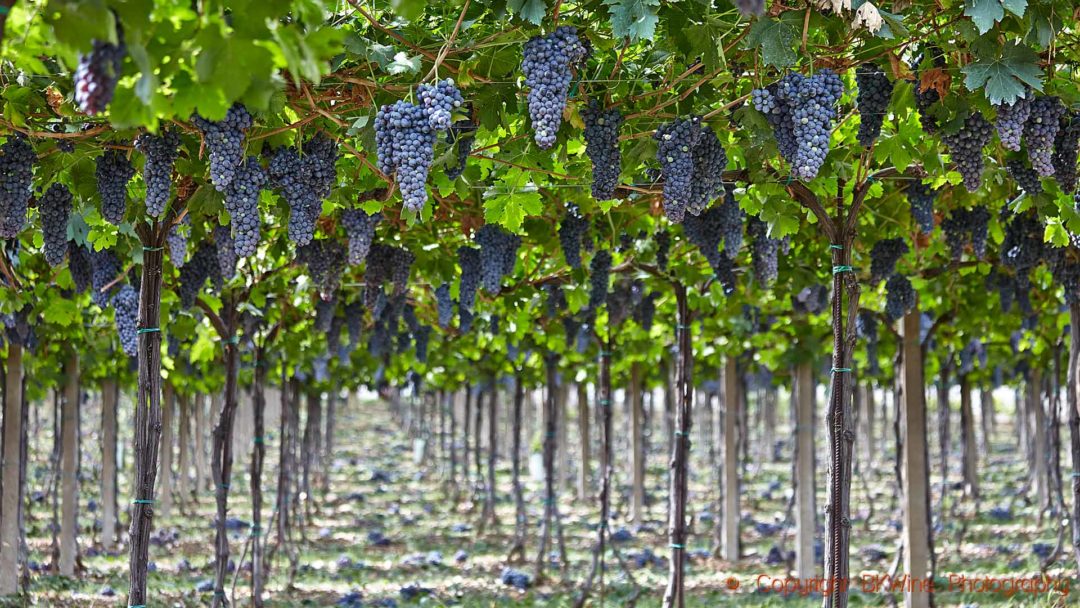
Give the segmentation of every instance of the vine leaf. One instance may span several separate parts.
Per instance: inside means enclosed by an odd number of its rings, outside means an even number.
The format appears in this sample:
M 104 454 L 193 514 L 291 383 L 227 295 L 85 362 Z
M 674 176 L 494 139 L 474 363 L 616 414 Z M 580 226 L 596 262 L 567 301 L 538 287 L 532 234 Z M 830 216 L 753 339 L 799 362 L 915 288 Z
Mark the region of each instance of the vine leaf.
M 792 47 L 799 34 L 799 30 L 790 21 L 789 15 L 795 13 L 793 11 L 784 14 L 780 20 L 762 19 L 755 22 L 747 36 L 746 43 L 748 48 L 757 48 L 761 50 L 762 59 L 766 64 L 776 67 L 785 67 L 793 65 L 798 59 Z
M 962 72 L 966 75 L 965 86 L 972 91 L 982 87 L 987 98 L 994 104 L 1011 103 L 1026 93 L 1024 84 L 1038 91 L 1042 91 L 1041 73 L 1037 63 L 1038 57 L 1032 50 L 1025 46 L 1010 42 L 1004 47 L 1000 56 L 996 57 L 983 55 L 975 62 L 962 68 Z
M 509 0 L 507 7 L 511 13 L 517 14 L 520 18 L 535 25 L 540 25 L 547 12 L 547 4 L 542 0 Z
M 1004 18 L 1006 9 L 1021 18 L 1024 14 L 1027 6 L 1027 0 L 966 0 L 964 15 L 970 17 L 979 30 L 980 34 L 984 34 Z
M 657 10 L 660 5 L 659 0 L 604 0 L 604 4 L 608 6 L 611 17 L 611 23 L 614 35 L 620 38 L 629 38 L 632 43 L 641 40 L 652 40 L 654 36 L 656 27 L 658 21 Z

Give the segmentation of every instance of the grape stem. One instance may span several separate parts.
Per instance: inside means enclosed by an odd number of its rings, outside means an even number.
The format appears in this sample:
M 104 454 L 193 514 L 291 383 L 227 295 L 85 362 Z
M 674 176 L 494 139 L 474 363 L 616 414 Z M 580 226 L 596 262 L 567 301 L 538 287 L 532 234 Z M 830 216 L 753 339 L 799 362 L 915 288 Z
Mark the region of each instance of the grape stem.
M 448 54 L 461 28 L 466 12 L 470 6 L 471 0 L 466 0 L 464 4 L 450 36 L 444 44 L 427 75 L 420 82 L 425 82 L 437 76 L 437 70 Z M 557 11 L 556 13 L 556 24 L 557 22 Z

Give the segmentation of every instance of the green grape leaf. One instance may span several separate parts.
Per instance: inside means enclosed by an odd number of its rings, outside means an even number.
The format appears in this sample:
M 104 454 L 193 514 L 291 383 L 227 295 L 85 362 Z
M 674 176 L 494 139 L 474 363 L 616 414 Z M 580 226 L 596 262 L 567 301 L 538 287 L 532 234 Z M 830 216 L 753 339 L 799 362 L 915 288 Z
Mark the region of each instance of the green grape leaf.
M 612 28 L 614 35 L 620 38 L 627 38 L 632 42 L 643 40 L 652 40 L 654 36 L 656 27 L 658 21 L 657 10 L 660 5 L 659 0 L 604 0 L 604 4 L 609 7 Z
M 1023 16 L 1027 6 L 1027 0 L 966 0 L 964 15 L 970 17 L 979 30 L 980 34 L 985 34 L 1004 18 L 1006 9 L 1018 16 Z
M 1003 6 L 1010 12 L 1019 17 L 1023 17 L 1025 13 L 1028 4 L 1027 0 L 1002 0 Z
M 391 0 L 390 4 L 395 14 L 407 20 L 412 21 L 421 16 L 427 4 L 425 0 Z
M 399 52 L 394 55 L 393 61 L 388 64 L 385 68 L 388 73 L 394 75 L 405 73 L 415 73 L 419 72 L 421 63 L 419 55 L 410 57 L 404 52 Z
M 78 307 L 75 300 L 70 298 L 53 297 L 48 299 L 48 304 L 44 310 L 43 315 L 46 322 L 64 327 L 70 326 L 80 317 Z
M 761 19 L 755 22 L 747 36 L 746 41 L 747 48 L 760 48 L 762 59 L 767 65 L 778 67 L 786 67 L 795 64 L 797 57 L 793 49 L 793 43 L 797 39 L 799 31 L 793 24 L 786 20 Z
M 547 12 L 547 4 L 542 0 L 508 0 L 507 7 L 510 12 L 517 15 L 522 19 L 536 25 L 540 25 Z
M 965 78 L 965 86 L 972 92 L 983 86 L 985 96 L 994 104 L 1011 103 L 1025 94 L 1025 85 L 1039 91 L 1042 90 L 1041 71 L 1037 63 L 1039 57 L 1028 47 L 1014 43 L 1007 43 L 999 57 L 980 56 L 976 62 L 962 68 Z

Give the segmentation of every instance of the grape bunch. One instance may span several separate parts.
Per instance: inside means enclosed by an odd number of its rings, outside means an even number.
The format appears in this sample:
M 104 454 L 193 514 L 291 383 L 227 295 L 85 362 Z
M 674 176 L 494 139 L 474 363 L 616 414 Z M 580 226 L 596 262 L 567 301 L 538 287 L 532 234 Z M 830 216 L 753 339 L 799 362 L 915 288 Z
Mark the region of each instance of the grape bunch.
M 724 185 L 725 194 L 722 204 L 718 206 L 719 225 L 723 240 L 723 251 L 729 258 L 733 259 L 737 256 L 742 244 L 743 236 L 743 226 L 746 216 L 735 197 L 733 184 L 728 183 Z
M 702 252 L 727 295 L 734 292 L 736 283 L 733 264 L 729 256 L 721 254 L 719 250 L 721 241 L 725 239 L 725 233 L 723 213 L 717 206 L 697 216 L 687 215 L 683 221 L 684 236 Z M 741 222 L 739 239 L 741 244 Z
M 329 196 L 336 178 L 336 165 L 338 150 L 336 142 L 319 133 L 301 146 L 301 150 L 283 147 L 273 152 L 268 167 L 270 184 L 281 193 L 290 209 L 288 232 L 289 239 L 297 245 L 306 245 L 312 240 L 315 230 L 315 224 L 321 212 L 322 200 Z
M 319 298 L 315 302 L 315 309 L 314 328 L 318 331 L 328 333 L 331 328 L 336 308 L 336 300 L 332 298 L 328 299 Z
M 858 335 L 866 340 L 866 356 L 868 363 L 868 371 L 872 374 L 876 374 L 880 371 L 879 366 L 877 353 L 878 339 L 878 318 L 876 314 L 870 311 L 865 310 L 861 310 L 856 318 L 856 325 Z
M 1060 127 L 1061 120 L 1065 115 L 1067 110 L 1058 97 L 1052 96 L 1038 96 L 1032 101 L 1030 113 L 1024 126 L 1023 137 L 1031 165 L 1038 175 L 1045 177 L 1055 174 L 1052 160 L 1055 140 Z
M 90 252 L 86 248 L 75 243 L 75 241 L 68 241 L 68 266 L 76 292 L 81 293 L 85 292 L 90 286 L 93 280 L 93 270 Z
M 963 250 L 966 244 L 971 243 L 975 258 L 981 258 L 985 252 L 988 234 L 988 223 L 991 213 L 984 207 L 976 207 L 968 209 L 954 209 L 941 225 L 953 260 L 957 261 L 961 258 Z
M 829 300 L 829 290 L 824 285 L 816 284 L 804 288 L 797 293 L 791 296 L 792 309 L 799 314 L 819 314 L 827 308 Z
M 541 149 L 550 149 L 555 143 L 567 99 L 572 78 L 571 66 L 581 62 L 589 53 L 578 37 L 577 30 L 574 26 L 561 26 L 547 36 L 535 36 L 525 43 L 523 51 L 522 71 L 525 77 L 525 83 L 529 90 L 527 97 L 529 113 L 535 133 L 533 137 Z
M 448 328 L 453 315 L 453 307 L 454 303 L 451 297 L 450 288 L 449 284 L 443 282 L 435 291 L 435 295 L 437 307 L 438 325 L 442 328 Z
M 33 166 L 36 156 L 26 138 L 20 134 L 11 134 L 0 148 L 0 237 L 11 239 L 16 237 L 25 224 L 26 214 L 32 186 Z
M 350 265 L 359 265 L 366 259 L 374 238 L 375 226 L 382 220 L 382 214 L 378 212 L 370 215 L 359 207 L 342 211 L 340 222 L 345 231 L 348 238 L 348 260 Z
M 935 224 L 933 205 L 939 191 L 916 177 L 907 188 L 907 196 L 910 207 L 911 216 L 923 233 L 928 234 L 932 232 Z
M 516 262 L 517 252 L 521 244 L 521 238 L 506 231 L 495 224 L 486 224 L 477 231 L 475 239 L 480 247 L 481 269 L 481 284 L 484 290 L 490 293 L 496 293 L 500 290 L 503 277 L 512 273 Z
M 1063 117 L 1055 142 L 1052 160 L 1055 178 L 1064 192 L 1071 193 L 1076 191 L 1078 173 L 1077 168 L 1078 156 L 1080 156 L 1080 112 L 1070 112 Z
M 244 157 L 245 133 L 252 124 L 252 116 L 242 104 L 236 103 L 229 108 L 221 121 L 210 121 L 195 113 L 191 118 L 192 124 L 202 133 L 205 144 L 209 151 L 211 181 L 215 189 L 224 193 L 235 177 L 236 172 Z
M 1013 217 L 1005 226 L 1004 237 L 1001 247 L 1001 262 L 1005 266 L 1024 273 L 1038 265 L 1045 256 L 1046 250 L 1043 237 L 1045 229 L 1035 213 L 1027 212 Z
M 157 218 L 163 214 L 170 197 L 173 167 L 179 155 L 180 137 L 174 130 L 164 129 L 159 136 L 144 132 L 134 140 L 134 147 L 146 156 L 143 171 L 143 179 L 146 189 L 145 203 L 148 215 Z
M 422 84 L 417 87 L 417 95 L 427 115 L 428 121 L 432 129 L 442 131 L 451 127 L 451 113 L 464 104 L 464 100 L 454 81 L 449 79 L 438 81 L 434 85 Z
M 1029 93 L 1022 97 L 1017 99 L 1011 104 L 1004 104 L 996 106 L 997 113 L 994 124 L 1003 147 L 1009 150 L 1016 151 L 1021 150 L 1021 140 L 1025 124 L 1031 111 L 1032 97 Z
M 582 109 L 581 116 L 584 123 L 584 136 L 586 143 L 586 152 L 592 164 L 593 177 L 591 190 L 593 198 L 598 201 L 611 200 L 619 183 L 621 168 L 621 155 L 618 142 L 619 131 L 624 119 L 618 108 L 605 109 L 597 99 L 592 99 L 586 108 Z
M 1027 167 L 1025 163 L 1019 158 L 1011 158 L 1006 161 L 1006 167 L 1010 176 L 1014 179 L 1023 191 L 1032 196 L 1040 194 L 1043 190 L 1041 179 L 1034 169 Z
M 115 324 L 122 350 L 127 356 L 132 357 L 136 355 L 138 350 L 138 309 L 139 293 L 130 285 L 125 284 L 120 288 L 112 302 Z
M 751 240 L 751 254 L 754 276 L 759 285 L 766 286 L 772 283 L 778 275 L 778 257 L 780 241 L 768 236 L 768 225 L 755 216 L 751 216 L 747 225 L 747 233 Z
M 983 149 L 990 141 L 992 134 L 992 127 L 979 111 L 974 110 L 966 117 L 962 126 L 957 132 L 944 134 L 941 139 L 949 149 L 951 157 L 963 179 L 964 186 L 970 192 L 977 191 L 981 185 L 984 166 Z
M 49 265 L 54 267 L 62 264 L 68 249 L 68 239 L 67 234 L 69 217 L 71 212 L 73 195 L 66 186 L 55 181 L 38 200 L 38 207 L 42 224 L 44 257 Z
M 432 330 L 430 326 L 425 325 L 420 327 L 414 332 L 415 346 L 415 352 L 418 363 L 427 363 L 427 354 L 429 341 Z
M 743 16 L 749 17 L 762 15 L 765 11 L 765 0 L 732 0 L 733 4 Z
M 656 258 L 657 266 L 661 272 L 666 272 L 668 267 L 671 242 L 670 233 L 665 229 L 660 228 L 654 236 L 654 241 L 656 245 Z
M 607 303 L 612 258 L 611 253 L 606 250 L 598 250 L 590 262 L 590 273 L 589 280 L 590 284 L 588 310 L 595 311 Z
M 446 176 L 451 180 L 455 180 L 462 175 L 466 167 L 467 160 L 472 151 L 475 140 L 477 125 L 470 120 L 460 120 L 453 123 L 446 133 L 446 139 L 448 144 L 454 145 L 458 163 L 452 167 L 448 165 L 445 169 Z
M 660 165 L 663 178 L 663 200 L 665 213 L 669 220 L 675 223 L 682 223 L 693 193 L 694 165 L 693 150 L 701 136 L 700 117 L 685 118 L 661 125 L 652 136 L 658 143 L 656 158 Z
M 693 151 L 694 171 L 691 186 L 691 195 L 686 207 L 686 211 L 693 215 L 697 215 L 704 211 L 716 196 L 723 191 L 723 173 L 728 161 L 726 152 L 714 131 L 708 126 L 702 126 L 700 135 Z
M 109 303 L 116 291 L 117 285 L 112 285 L 107 291 L 104 287 L 114 282 L 121 270 L 120 262 L 109 249 L 91 252 L 91 268 L 92 300 L 94 304 L 103 308 Z
M 379 243 L 374 243 L 371 248 L 367 257 L 365 277 L 365 306 L 374 309 L 378 304 L 378 296 L 383 293 L 383 285 L 390 280 L 394 285 L 394 293 L 400 294 L 405 292 L 409 275 L 415 258 L 407 249 L 394 247 Z M 339 253 L 344 263 L 345 252 Z M 374 316 L 378 316 L 377 311 Z
M 428 199 L 426 186 L 429 170 L 434 158 L 435 130 L 431 125 L 425 108 L 400 100 L 391 105 L 384 105 L 378 110 L 375 121 L 375 131 L 379 169 L 385 173 L 394 174 L 405 208 L 419 215 Z
M 174 224 L 169 230 L 166 236 L 166 242 L 168 246 L 171 260 L 174 267 L 181 268 L 184 266 L 187 253 L 188 233 L 190 230 L 190 215 L 184 215 L 183 219 L 178 223 Z
M 217 249 L 212 243 L 206 242 L 196 249 L 190 260 L 180 269 L 179 278 L 179 295 L 182 307 L 187 308 L 193 306 L 199 293 L 208 279 L 219 285 L 222 275 L 217 256 Z
M 324 300 L 329 300 L 337 292 L 344 269 L 347 255 L 345 247 L 337 241 L 328 239 L 316 239 L 307 245 L 301 247 L 298 253 L 298 259 L 307 266 L 309 275 Z M 395 270 L 391 269 L 391 276 Z
M 213 235 L 219 269 L 221 275 L 224 280 L 230 280 L 235 277 L 238 258 L 236 251 L 236 247 L 230 231 L 227 227 L 218 225 L 213 231 Z
M 563 291 L 561 285 L 554 283 L 548 283 L 543 286 L 545 293 L 545 313 L 548 318 L 555 318 L 558 312 L 566 309 L 568 305 Z
M 907 278 L 899 274 L 895 274 L 886 282 L 886 295 L 885 314 L 890 320 L 894 321 L 900 318 L 915 306 L 915 292 L 911 283 Z
M 1071 305 L 1080 300 L 1080 262 L 1077 261 L 1075 248 L 1053 248 L 1049 257 L 1049 267 L 1055 281 L 1063 287 L 1065 303 Z
M 269 181 L 268 175 L 255 156 L 248 156 L 236 169 L 234 178 L 224 192 L 224 206 L 230 217 L 231 234 L 236 256 L 245 257 L 255 254 L 260 236 L 261 220 L 259 210 L 259 194 Z
M 877 241 L 872 248 L 870 253 L 871 257 L 870 278 L 871 283 L 875 285 L 895 274 L 897 261 L 905 254 L 909 252 L 909 248 L 903 238 L 892 238 Z
M 656 301 L 659 297 L 658 293 L 653 292 L 644 296 L 634 312 L 634 319 L 645 332 L 651 331 L 656 310 Z
M 573 315 L 568 314 L 560 320 L 563 326 L 566 345 L 567 349 L 570 347 L 578 334 L 580 323 Z
M 88 115 L 92 116 L 104 111 L 113 98 L 115 88 L 121 74 L 123 61 L 126 51 L 122 33 L 118 28 L 118 44 L 97 40 L 92 40 L 92 49 L 88 54 L 79 54 L 74 80 L 74 97 L 81 111 Z
M 828 154 L 832 124 L 836 117 L 836 105 L 843 93 L 843 86 L 838 76 L 830 69 L 825 68 L 808 77 L 793 72 L 786 74 L 776 83 L 764 89 L 756 89 L 751 94 L 752 102 L 756 109 L 765 114 L 773 129 L 780 153 L 792 166 L 792 176 L 801 179 L 814 179 Z
M 581 267 L 581 249 L 583 238 L 589 227 L 588 220 L 581 216 L 576 205 L 568 204 L 566 214 L 559 226 L 558 231 L 559 242 L 566 262 L 571 268 L 577 269 Z
M 136 172 L 132 163 L 121 150 L 108 149 L 96 160 L 96 169 L 97 187 L 101 200 L 101 211 L 102 217 L 114 225 L 118 225 L 122 222 L 126 210 L 127 190 L 127 184 Z
M 884 119 L 886 115 L 893 88 L 893 84 L 877 65 L 870 63 L 863 63 L 856 68 L 856 81 L 858 88 L 856 103 L 860 118 L 857 140 L 863 147 L 869 148 L 880 135 Z

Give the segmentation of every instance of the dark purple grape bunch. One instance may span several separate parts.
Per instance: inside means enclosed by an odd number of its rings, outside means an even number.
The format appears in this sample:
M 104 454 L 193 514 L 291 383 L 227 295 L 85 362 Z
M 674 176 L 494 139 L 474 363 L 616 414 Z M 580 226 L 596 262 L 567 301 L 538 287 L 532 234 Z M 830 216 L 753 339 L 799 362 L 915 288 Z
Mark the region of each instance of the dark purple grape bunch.
M 159 218 L 164 212 L 170 198 L 171 191 L 173 167 L 179 155 L 180 138 L 177 132 L 164 128 L 159 136 L 147 132 L 138 136 L 134 142 L 134 147 L 146 156 L 142 174 L 146 190 L 146 212 L 152 217 Z
M 1010 104 L 1001 104 L 995 107 L 997 112 L 994 125 L 1002 145 L 1006 149 L 1014 151 L 1020 151 L 1024 126 L 1030 114 L 1033 99 L 1029 91 L 1025 96 L 1016 99 Z
M 1043 188 L 1040 177 L 1036 171 L 1026 165 L 1022 159 L 1013 157 L 1006 161 L 1006 168 L 1009 174 L 1022 190 L 1030 196 L 1034 196 L 1043 192 Z
M 933 205 L 938 193 L 938 189 L 924 183 L 921 178 L 915 178 L 909 185 L 907 189 L 907 198 L 909 203 L 911 216 L 924 234 L 929 234 L 934 230 L 935 222 Z
M 700 136 L 693 150 L 694 171 L 691 186 L 691 194 L 685 210 L 692 215 L 698 215 L 708 207 L 717 196 L 724 192 L 723 173 L 728 161 L 726 151 L 710 126 L 702 126 Z
M 197 248 L 194 254 L 180 270 L 178 291 L 182 307 L 186 309 L 193 306 L 199 293 L 207 281 L 211 280 L 216 284 L 220 284 L 222 280 L 221 270 L 218 260 L 217 246 L 210 242 L 205 242 Z
M 885 314 L 892 321 L 899 319 L 914 307 L 916 302 L 916 297 L 914 289 L 909 279 L 900 274 L 895 274 L 886 282 L 886 295 Z
M 777 82 L 765 88 L 752 91 L 751 98 L 754 107 L 764 114 L 772 127 L 780 154 L 791 164 L 792 175 L 799 179 L 814 179 L 823 164 L 829 150 L 829 140 L 833 123 L 837 114 L 836 105 L 843 93 L 843 85 L 839 78 L 832 70 L 825 68 L 808 77 L 793 72 L 786 74 Z
M 476 295 L 481 283 L 482 263 L 480 250 L 472 247 L 462 246 L 457 249 L 459 265 L 461 269 L 458 300 L 459 314 L 464 319 L 465 313 L 471 313 L 475 305 Z
M 653 135 L 658 145 L 656 159 L 660 165 L 663 182 L 663 201 L 665 214 L 672 223 L 682 223 L 693 194 L 694 164 L 694 148 L 701 137 L 702 131 L 700 117 L 689 117 L 661 125 Z
M 457 164 L 453 166 L 446 165 L 445 172 L 448 179 L 455 180 L 462 175 L 466 167 L 467 161 L 472 152 L 476 137 L 477 125 L 468 119 L 454 122 L 446 133 L 446 142 L 454 146 L 456 154 Z
M 1067 193 L 1072 193 L 1076 191 L 1078 174 L 1077 166 L 1080 153 L 1080 112 L 1073 111 L 1068 113 L 1062 118 L 1060 127 L 1055 141 L 1052 161 L 1054 168 L 1054 175 L 1062 190 Z
M 382 218 L 382 213 L 369 214 L 361 208 L 357 208 L 343 210 L 340 217 L 340 222 L 345 231 L 348 238 L 348 260 L 350 265 L 359 265 L 365 261 L 373 243 L 375 228 Z
M 988 224 L 990 217 L 989 211 L 984 207 L 954 209 L 942 222 L 942 229 L 953 260 L 959 261 L 966 245 L 971 244 L 975 257 L 980 258 L 984 255 L 988 236 Z
M 882 281 L 892 276 L 896 271 L 896 265 L 900 258 L 911 250 L 904 239 L 900 237 L 878 240 L 871 249 L 870 283 L 876 286 Z
M 741 15 L 745 17 L 760 16 L 764 14 L 765 10 L 765 0 L 732 0 L 732 4 L 734 5 Z
M 76 293 L 82 293 L 89 289 L 93 280 L 93 269 L 90 251 L 84 246 L 78 245 L 73 240 L 68 242 L 68 265 Z
M 751 240 L 751 256 L 754 275 L 755 279 L 760 286 L 765 287 L 774 282 L 778 275 L 778 258 L 780 246 L 780 239 L 774 239 L 769 234 L 768 225 L 756 216 L 751 216 L 747 224 L 747 233 Z
M 566 212 L 558 228 L 558 235 L 560 244 L 566 263 L 572 268 L 577 269 L 581 267 L 581 251 L 583 239 L 589 227 L 588 219 L 582 217 L 577 206 L 568 203 Z
M 450 284 L 444 283 L 435 289 L 435 295 L 437 307 L 438 325 L 442 328 L 447 328 L 452 320 L 454 303 L 451 297 L 450 288 Z
M 1030 113 L 1024 126 L 1023 136 L 1031 166 L 1038 175 L 1042 177 L 1054 175 L 1054 168 L 1052 160 L 1055 140 L 1060 127 L 1061 120 L 1065 115 L 1067 110 L 1059 98 L 1055 96 L 1038 96 L 1032 101 Z
M 973 110 L 965 119 L 960 129 L 953 133 L 947 133 L 942 136 L 942 140 L 949 149 L 950 156 L 962 178 L 965 188 L 970 192 L 975 192 L 981 187 L 984 168 L 983 150 L 992 137 L 993 128 L 978 110 Z
M 521 242 L 521 238 L 517 235 L 512 234 L 495 224 L 486 224 L 479 228 L 475 237 L 476 242 L 480 247 L 481 269 L 481 285 L 486 292 L 496 293 L 501 289 L 503 277 L 513 272 Z
M 879 67 L 872 63 L 862 63 L 856 69 L 856 81 L 858 89 L 856 104 L 860 117 L 860 121 L 857 137 L 858 142 L 864 147 L 869 148 L 880 135 L 883 123 L 888 110 L 888 106 L 892 96 L 893 84 Z
M 525 84 L 529 89 L 527 96 L 529 113 L 534 129 L 534 139 L 541 149 L 550 149 L 555 143 L 573 76 L 572 67 L 585 59 L 589 51 L 579 38 L 576 27 L 571 26 L 561 26 L 547 36 L 535 36 L 524 44 L 522 70 L 525 77 Z
M 234 178 L 225 191 L 224 206 L 230 217 L 230 225 L 235 254 L 239 257 L 246 257 L 254 254 L 258 246 L 261 229 L 261 217 L 259 209 L 260 192 L 267 186 L 269 179 L 267 172 L 261 165 L 257 157 L 249 156 L 237 168 Z
M 42 224 L 44 257 L 49 265 L 55 267 L 63 263 L 68 249 L 68 222 L 72 207 L 73 196 L 67 186 L 54 181 L 38 201 L 38 208 Z
M 32 188 L 33 168 L 36 157 L 34 150 L 24 136 L 12 133 L 8 135 L 6 141 L 0 148 L 0 237 L 8 239 L 15 238 L 25 225 L 27 210 Z
M 596 252 L 590 263 L 588 310 L 595 312 L 607 304 L 610 283 L 610 277 L 612 261 L 611 253 L 606 248 Z
M 340 284 L 340 280 L 345 268 L 347 256 L 345 246 L 335 240 L 329 239 L 315 239 L 310 243 L 300 248 L 298 259 L 307 266 L 309 276 L 323 300 L 332 300 L 336 294 Z
M 214 244 L 216 248 L 216 255 L 221 276 L 225 280 L 230 280 L 236 276 L 236 267 L 238 260 L 235 243 L 231 232 L 228 227 L 219 225 L 213 229 Z
M 96 169 L 97 187 L 101 200 L 101 214 L 105 220 L 115 225 L 119 225 L 123 220 L 126 209 L 128 183 L 135 174 L 135 168 L 123 151 L 114 149 L 108 149 L 96 160 Z
M 202 133 L 209 155 L 211 183 L 218 192 L 226 192 L 244 158 L 244 151 L 246 132 L 253 123 L 252 116 L 242 104 L 236 103 L 229 108 L 221 121 L 210 121 L 197 114 L 191 117 L 192 124 Z
M 139 295 L 137 289 L 125 283 L 119 290 L 111 302 L 114 312 L 114 320 L 122 350 L 128 357 L 134 357 L 138 351 L 138 313 Z
M 91 270 L 91 284 L 92 288 L 91 297 L 93 303 L 102 308 L 106 307 L 112 299 L 117 290 L 116 280 L 121 271 L 121 265 L 114 253 L 106 249 L 90 252 Z
M 436 132 L 431 126 L 426 109 L 402 100 L 393 104 L 381 106 L 374 121 L 379 169 L 385 173 L 394 175 L 397 186 L 401 193 L 405 208 L 414 213 L 420 214 L 428 198 L 426 183 L 434 155 Z
M 313 239 L 317 221 L 321 212 L 322 200 L 328 197 L 336 180 L 336 162 L 339 154 L 337 143 L 320 133 L 303 144 L 300 149 L 284 147 L 278 149 L 271 155 L 268 170 L 271 186 L 279 192 L 290 208 L 288 238 L 297 245 L 306 245 Z
M 171 226 L 166 236 L 166 243 L 169 249 L 170 258 L 175 268 L 183 268 L 187 253 L 188 238 L 190 230 L 190 215 L 185 214 L 181 221 Z
M 422 84 L 417 87 L 417 94 L 427 114 L 428 122 L 433 130 L 442 131 L 451 128 L 452 113 L 464 104 L 464 99 L 453 80 L 449 79 L 438 81 L 434 84 Z
M 619 183 L 621 171 L 621 154 L 618 142 L 620 128 L 624 120 L 621 113 L 617 107 L 605 109 L 597 99 L 591 99 L 586 107 L 581 110 L 581 116 L 584 123 L 584 136 L 586 143 L 586 153 L 592 162 L 592 195 L 594 199 L 600 201 L 613 199 L 616 188 Z
M 118 44 L 93 39 L 91 51 L 85 54 L 80 53 L 74 77 L 74 98 L 81 111 L 88 115 L 92 116 L 104 111 L 113 98 L 116 86 L 122 72 L 122 67 L 126 51 L 122 31 L 117 27 Z

